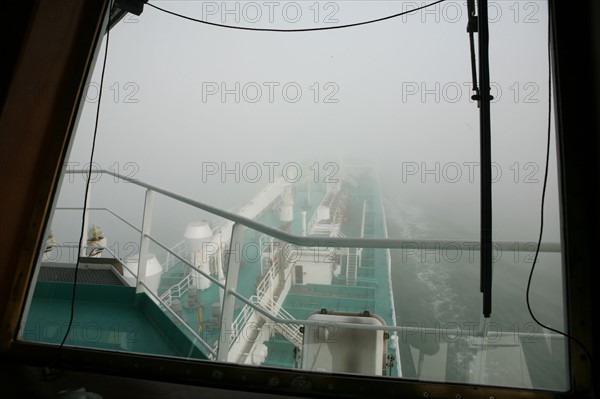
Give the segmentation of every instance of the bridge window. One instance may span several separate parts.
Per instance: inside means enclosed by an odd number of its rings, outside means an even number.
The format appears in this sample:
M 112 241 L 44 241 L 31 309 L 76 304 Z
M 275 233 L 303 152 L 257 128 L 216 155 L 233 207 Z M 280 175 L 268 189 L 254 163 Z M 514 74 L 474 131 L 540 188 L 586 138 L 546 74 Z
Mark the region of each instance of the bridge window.
M 44 242 L 19 335 L 21 341 L 185 359 L 195 364 L 240 363 L 256 371 L 276 369 L 366 375 L 384 384 L 403 380 L 556 391 L 570 390 L 567 339 L 553 330 L 567 330 L 554 135 L 549 106 L 548 10 L 546 1 L 489 2 L 493 229 L 493 306 L 490 318 L 482 317 L 480 285 L 480 157 L 478 104 L 472 97 L 471 53 L 466 29 L 468 13 L 464 3 L 447 0 L 422 9 L 418 2 L 169 2 L 164 9 L 213 24 L 281 30 L 351 24 L 410 11 L 385 21 L 343 29 L 291 33 L 236 30 L 185 20 L 147 3 L 140 17 L 129 14 L 111 29 L 103 81 L 103 46 L 91 77 Z M 548 137 L 550 145 L 543 237 L 536 257 Z M 99 122 L 92 163 L 90 157 L 97 114 Z M 352 358 L 357 341 L 362 343 L 355 353 L 369 365 Z M 527 300 L 539 322 L 529 313 Z

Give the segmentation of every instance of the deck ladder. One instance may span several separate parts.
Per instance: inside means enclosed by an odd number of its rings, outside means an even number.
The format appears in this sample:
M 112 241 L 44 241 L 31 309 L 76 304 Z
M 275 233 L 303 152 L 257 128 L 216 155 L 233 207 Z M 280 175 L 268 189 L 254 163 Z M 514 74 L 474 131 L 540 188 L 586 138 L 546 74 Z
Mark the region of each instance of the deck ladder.
M 346 285 L 351 286 L 356 286 L 357 282 L 358 261 L 357 248 L 349 248 L 347 257 L 346 266 Z
M 284 336 L 289 341 L 297 347 L 302 347 L 303 338 L 300 329 L 301 325 L 275 323 L 274 326 L 275 330 Z M 279 318 L 290 320 L 295 320 L 295 318 L 282 307 L 269 297 L 265 296 L 261 299 L 255 296 L 250 299 L 255 303 L 262 305 L 265 310 Z

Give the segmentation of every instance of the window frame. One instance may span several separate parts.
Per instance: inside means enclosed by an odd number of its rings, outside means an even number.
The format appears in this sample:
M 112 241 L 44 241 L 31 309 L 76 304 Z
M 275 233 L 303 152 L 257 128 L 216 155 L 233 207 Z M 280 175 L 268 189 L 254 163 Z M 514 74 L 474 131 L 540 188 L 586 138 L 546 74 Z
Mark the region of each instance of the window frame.
M 15 339 L 27 291 L 31 282 L 42 235 L 47 224 L 60 182 L 60 168 L 68 153 L 67 147 L 77 123 L 77 115 L 94 62 L 98 55 L 100 41 L 109 18 L 105 16 L 110 0 L 98 0 L 75 6 L 72 2 L 49 1 L 40 3 L 49 8 L 36 7 L 29 27 L 28 46 L 23 46 L 21 56 L 24 61 L 33 56 L 50 40 L 57 50 L 62 44 L 58 34 L 44 37 L 56 24 L 54 12 L 64 13 L 66 2 L 73 12 L 63 19 L 68 24 L 61 33 L 71 35 L 70 51 L 62 52 L 64 69 L 47 71 L 43 77 L 47 82 L 58 81 L 62 83 L 51 100 L 36 106 L 48 108 L 47 118 L 34 127 L 38 133 L 37 138 L 45 143 L 50 139 L 59 141 L 48 152 L 35 154 L 25 161 L 35 165 L 41 159 L 51 173 L 30 176 L 38 192 L 25 191 L 24 196 L 33 196 L 22 206 L 29 206 L 27 237 L 17 257 L 8 258 L 16 264 L 11 290 L 13 294 L 5 308 L 1 349 L 12 361 L 45 366 L 49 358 L 57 354 L 55 346 L 22 342 Z M 424 397 L 468 397 L 485 398 L 516 395 L 525 392 L 535 398 L 560 398 L 589 393 L 592 389 L 588 362 L 583 351 L 575 344 L 569 343 L 569 372 L 571 391 L 565 393 L 477 385 L 441 383 L 344 375 L 326 375 L 296 370 L 247 367 L 235 364 L 201 362 L 144 355 L 117 353 L 83 348 L 65 347 L 58 353 L 56 366 L 98 373 L 115 374 L 182 384 L 305 396 L 339 396 L 374 393 L 381 397 L 413 396 Z M 583 73 L 593 74 L 591 33 L 593 26 L 583 24 L 583 32 L 570 32 L 569 20 L 579 21 L 579 14 L 557 1 L 549 0 L 550 17 L 553 25 L 552 48 L 557 143 L 561 205 L 561 223 L 569 331 L 575 337 L 590 347 L 594 336 L 591 300 L 591 283 L 598 272 L 593 266 L 593 240 L 597 235 L 592 226 L 584 230 L 577 227 L 586 225 L 585 211 L 593 202 L 585 194 L 590 182 L 581 177 L 589 176 L 594 183 L 598 183 L 598 173 L 589 167 L 599 164 L 591 158 L 581 164 L 580 140 L 585 138 L 584 122 L 579 120 L 583 114 L 597 128 L 600 124 L 594 111 L 595 101 L 593 89 L 582 96 L 576 78 L 568 76 L 571 71 L 583 69 Z M 6 106 L 29 110 L 26 98 L 14 94 L 7 96 L 3 121 L 13 124 L 0 128 L 0 136 L 3 141 L 9 127 L 19 126 L 20 121 L 6 114 Z M 568 47 L 573 39 L 580 37 L 589 50 L 579 66 L 569 60 Z M 18 84 L 18 79 L 32 79 L 39 71 L 19 64 L 12 84 Z M 583 154 L 594 155 L 591 144 Z M 55 112 L 62 112 L 63 118 L 53 118 Z M 592 10 L 593 1 L 585 3 Z M 70 74 L 72 78 L 65 80 L 65 74 Z

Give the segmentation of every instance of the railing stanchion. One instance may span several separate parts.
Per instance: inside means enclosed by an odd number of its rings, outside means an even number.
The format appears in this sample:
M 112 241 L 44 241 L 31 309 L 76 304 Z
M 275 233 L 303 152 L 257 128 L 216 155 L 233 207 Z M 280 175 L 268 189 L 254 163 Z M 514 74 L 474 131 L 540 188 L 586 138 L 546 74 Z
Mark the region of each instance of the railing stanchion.
M 138 270 L 136 280 L 136 292 L 139 293 L 144 291 L 144 287 L 139 283 L 145 281 L 149 246 L 150 241 L 149 238 L 151 227 L 153 208 L 153 202 L 154 192 L 148 188 L 146 191 L 141 235 L 140 240 L 140 251 L 138 259 Z
M 237 289 L 240 264 L 240 259 L 242 251 L 241 247 L 243 236 L 244 226 L 237 223 L 233 225 L 232 236 L 229 251 L 226 280 L 221 314 L 220 333 L 220 337 L 217 358 L 218 361 L 228 361 L 229 347 L 229 338 L 236 335 L 232 328 L 234 319 L 235 297 L 229 292 Z

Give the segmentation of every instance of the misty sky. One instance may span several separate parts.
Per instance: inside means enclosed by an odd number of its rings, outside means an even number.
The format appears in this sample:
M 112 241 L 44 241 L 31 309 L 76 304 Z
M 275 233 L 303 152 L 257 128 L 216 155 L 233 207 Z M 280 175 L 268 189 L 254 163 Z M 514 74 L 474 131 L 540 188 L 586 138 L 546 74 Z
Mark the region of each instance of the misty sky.
M 225 209 L 236 209 L 269 181 L 265 165 L 261 179 L 254 179 L 254 169 L 243 172 L 244 165 L 280 162 L 273 170 L 280 174 L 287 162 L 303 164 L 302 172 L 321 182 L 328 171 L 323 164 L 361 156 L 379 164 L 386 198 L 425 217 L 431 216 L 459 227 L 454 238 L 479 239 L 479 149 L 478 108 L 470 99 L 471 72 L 465 3 L 450 0 L 426 10 L 375 24 L 340 30 L 299 33 L 249 32 L 202 25 L 168 15 L 146 5 L 142 16 L 127 16 L 111 32 L 95 159 L 99 165 Z M 492 88 L 492 152 L 497 176 L 494 186 L 494 240 L 537 240 L 547 127 L 547 34 L 546 1 L 498 1 L 490 3 L 490 55 Z M 289 29 L 351 23 L 391 15 L 426 3 L 406 1 L 377 1 L 215 2 L 189 1 L 151 1 L 163 8 L 208 21 L 242 26 Z M 71 166 L 88 162 L 104 50 L 102 46 L 70 156 Z M 143 191 L 105 177 L 101 183 L 92 186 L 94 205 L 110 204 L 139 222 Z M 556 164 L 553 146 L 548 193 L 546 241 L 558 241 Z M 81 206 L 83 180 L 65 181 L 60 205 Z M 232 170 L 239 161 L 238 184 L 234 174 L 206 175 L 207 167 L 224 166 Z M 154 227 L 175 220 L 165 201 Z M 319 161 L 319 176 L 305 165 Z M 167 230 L 179 231 L 179 224 Z

